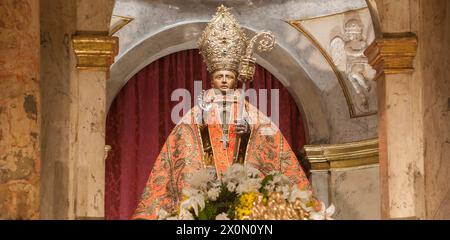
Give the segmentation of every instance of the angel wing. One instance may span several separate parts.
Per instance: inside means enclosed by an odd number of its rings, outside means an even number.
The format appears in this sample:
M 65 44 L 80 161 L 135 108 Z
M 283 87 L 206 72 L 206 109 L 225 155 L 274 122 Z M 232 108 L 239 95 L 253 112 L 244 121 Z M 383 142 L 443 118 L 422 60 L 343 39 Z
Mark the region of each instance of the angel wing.
M 337 36 L 331 40 L 330 45 L 330 51 L 331 57 L 334 63 L 340 71 L 345 72 L 347 67 L 346 68 L 347 59 L 345 49 L 345 43 L 343 39 L 339 36 Z

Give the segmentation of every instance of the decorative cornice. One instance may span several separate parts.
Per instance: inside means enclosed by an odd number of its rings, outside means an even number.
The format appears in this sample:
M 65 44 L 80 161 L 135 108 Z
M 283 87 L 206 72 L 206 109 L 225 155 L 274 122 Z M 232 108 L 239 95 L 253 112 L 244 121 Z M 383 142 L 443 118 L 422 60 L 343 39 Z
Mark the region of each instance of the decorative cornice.
M 395 34 L 383 34 L 382 38 L 376 40 L 366 49 L 365 54 L 369 58 L 369 63 L 373 68 L 377 70 L 377 75 L 375 79 L 377 79 L 383 74 L 389 74 L 410 73 L 414 71 L 413 62 L 417 52 L 417 48 L 418 44 L 416 35 L 412 33 L 397 33 Z
M 77 58 L 77 63 L 76 67 L 79 69 L 88 70 L 103 71 L 107 72 L 114 61 L 115 56 L 117 56 L 118 52 L 119 39 L 116 37 L 107 36 L 89 35 L 74 35 L 72 39 L 73 47 L 75 54 Z
M 327 171 L 333 169 L 348 168 L 365 166 L 379 163 L 378 156 L 379 151 L 378 146 L 378 139 L 371 139 L 357 142 L 331 145 L 305 145 L 302 151 L 306 161 L 310 166 L 311 171 Z

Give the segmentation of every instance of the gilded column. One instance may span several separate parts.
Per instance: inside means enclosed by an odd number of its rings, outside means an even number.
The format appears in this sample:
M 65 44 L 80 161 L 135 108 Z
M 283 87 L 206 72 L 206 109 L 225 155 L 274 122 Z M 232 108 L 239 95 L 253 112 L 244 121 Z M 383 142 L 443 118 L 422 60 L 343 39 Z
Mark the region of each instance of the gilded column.
M 0 219 L 39 219 L 40 166 L 40 124 L 41 120 L 40 105 L 39 77 L 40 65 L 39 0 L 1 0 L 0 5 Z
M 365 52 L 369 59 L 370 64 L 377 70 L 377 84 L 379 111 L 379 134 L 380 184 L 382 219 L 409 219 L 417 217 L 416 206 L 417 202 L 416 195 L 416 182 L 415 175 L 420 155 L 417 141 L 420 137 L 420 131 L 417 131 L 416 121 L 418 112 L 417 105 L 420 100 L 420 96 L 416 96 L 413 83 L 414 61 L 417 49 L 417 37 L 411 33 L 398 33 L 388 34 L 384 33 L 382 37 L 374 41 Z

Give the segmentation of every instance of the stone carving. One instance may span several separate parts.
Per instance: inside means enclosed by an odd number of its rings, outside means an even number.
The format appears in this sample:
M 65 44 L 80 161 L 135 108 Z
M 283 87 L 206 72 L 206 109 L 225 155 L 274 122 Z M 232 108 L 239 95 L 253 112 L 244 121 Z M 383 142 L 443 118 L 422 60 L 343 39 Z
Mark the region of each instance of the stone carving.
M 105 145 L 104 150 L 104 160 L 106 161 L 108 157 L 109 151 L 113 148 L 109 145 Z
M 344 37 L 338 36 L 333 37 L 330 43 L 330 52 L 334 63 L 341 72 L 345 73 L 346 77 L 351 84 L 354 90 L 361 100 L 361 106 L 365 109 L 369 109 L 368 100 L 368 96 L 371 89 L 369 82 L 371 80 L 375 77 L 376 73 L 368 63 L 368 60 L 364 53 L 368 45 L 363 35 L 363 25 L 359 20 L 351 19 L 344 25 Z

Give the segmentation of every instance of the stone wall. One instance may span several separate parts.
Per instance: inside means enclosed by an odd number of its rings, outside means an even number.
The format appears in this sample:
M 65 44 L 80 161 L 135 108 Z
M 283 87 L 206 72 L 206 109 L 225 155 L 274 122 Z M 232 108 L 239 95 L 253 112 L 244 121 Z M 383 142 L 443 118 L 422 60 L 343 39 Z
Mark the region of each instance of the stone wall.
M 330 173 L 330 202 L 336 205 L 335 219 L 350 220 L 376 220 L 381 218 L 380 210 L 379 185 L 379 165 L 371 165 L 367 166 L 353 168 L 332 170 Z
M 450 187 L 449 183 L 450 167 L 450 59 L 449 54 L 450 51 L 450 2 L 446 0 L 421 0 L 419 14 L 421 18 L 418 29 L 419 40 L 418 59 L 420 65 L 417 75 L 421 80 L 421 84 L 423 93 L 423 131 L 425 183 L 426 215 L 427 219 L 450 219 Z
M 39 78 L 39 0 L 1 0 L 0 5 L 0 219 L 39 219 L 40 144 L 40 120 L 41 116 L 40 107 Z

